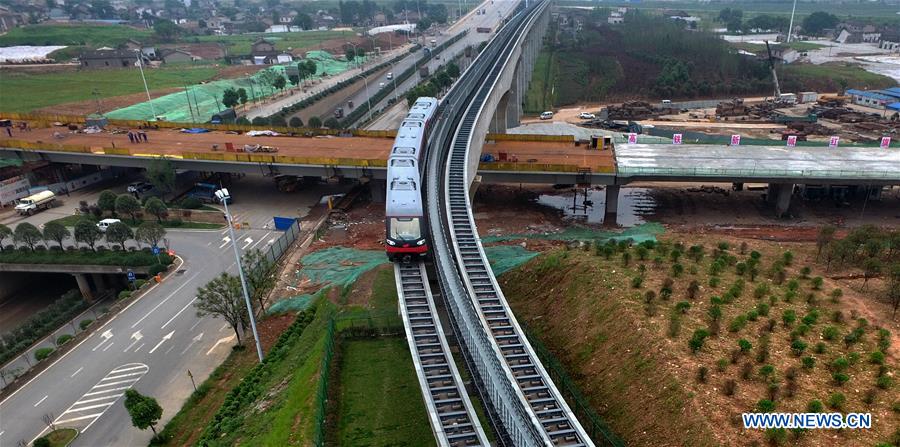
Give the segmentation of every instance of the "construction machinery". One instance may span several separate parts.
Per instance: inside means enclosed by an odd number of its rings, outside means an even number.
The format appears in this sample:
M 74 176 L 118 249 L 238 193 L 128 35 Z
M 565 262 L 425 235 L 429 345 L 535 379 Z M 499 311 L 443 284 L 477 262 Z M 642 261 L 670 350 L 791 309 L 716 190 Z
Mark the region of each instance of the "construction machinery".
M 770 46 L 768 40 L 766 40 L 765 43 L 767 50 L 769 67 L 772 73 L 774 86 L 774 98 L 780 98 L 782 94 L 779 83 L 775 67 L 775 63 Z

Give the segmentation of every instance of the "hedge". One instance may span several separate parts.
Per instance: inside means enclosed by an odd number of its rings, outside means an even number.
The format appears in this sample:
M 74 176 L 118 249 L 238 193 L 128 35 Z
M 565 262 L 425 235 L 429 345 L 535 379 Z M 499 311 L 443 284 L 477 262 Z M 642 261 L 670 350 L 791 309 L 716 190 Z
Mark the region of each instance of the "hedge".
M 87 303 L 83 300 L 79 291 L 73 290 L 63 295 L 49 306 L 31 317 L 18 327 L 10 331 L 2 336 L 4 343 L 0 343 L 0 364 L 5 363 L 28 348 L 37 341 L 64 324 L 87 307 Z
M 95 252 L 87 249 L 75 251 L 32 251 L 26 248 L 17 250 L 0 252 L 0 263 L 43 264 L 75 264 L 98 265 L 132 266 L 136 267 L 157 264 L 157 257 L 151 253 L 150 249 L 144 249 L 136 251 L 99 250 Z M 160 254 L 160 261 L 165 265 L 171 264 L 174 260 L 167 254 Z
M 34 356 L 37 361 L 41 361 L 47 358 L 54 350 L 55 349 L 50 347 L 46 347 L 44 348 L 40 348 L 35 351 Z

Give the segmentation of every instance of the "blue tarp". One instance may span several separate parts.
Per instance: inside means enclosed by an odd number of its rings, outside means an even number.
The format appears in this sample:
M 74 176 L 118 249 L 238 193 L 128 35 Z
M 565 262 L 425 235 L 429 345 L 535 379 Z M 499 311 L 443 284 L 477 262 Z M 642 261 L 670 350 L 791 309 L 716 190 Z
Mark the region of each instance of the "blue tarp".
M 295 218 L 281 217 L 277 216 L 273 217 L 274 225 L 277 230 L 285 231 L 293 225 L 296 220 Z
M 193 134 L 206 133 L 211 131 L 209 129 L 201 128 L 187 128 L 180 131 L 183 133 L 188 133 Z

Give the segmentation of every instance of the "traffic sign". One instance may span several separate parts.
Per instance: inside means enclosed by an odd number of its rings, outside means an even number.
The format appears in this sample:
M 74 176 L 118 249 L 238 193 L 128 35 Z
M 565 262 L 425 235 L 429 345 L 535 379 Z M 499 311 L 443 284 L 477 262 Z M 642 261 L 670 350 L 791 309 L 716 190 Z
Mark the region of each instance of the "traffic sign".
M 128 270 L 127 272 L 127 276 L 128 280 L 133 282 L 136 278 L 135 274 L 132 270 Z
M 158 246 L 154 246 L 150 249 L 152 250 L 152 254 L 156 255 L 160 254 L 160 249 Z

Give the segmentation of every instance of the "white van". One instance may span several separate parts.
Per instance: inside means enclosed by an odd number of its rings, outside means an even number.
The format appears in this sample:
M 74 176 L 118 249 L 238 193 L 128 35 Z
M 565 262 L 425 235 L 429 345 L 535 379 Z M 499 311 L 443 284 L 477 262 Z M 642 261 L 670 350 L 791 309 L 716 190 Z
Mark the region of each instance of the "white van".
M 98 228 L 100 231 L 105 233 L 109 226 L 115 223 L 121 222 L 121 220 L 119 219 L 107 218 L 109 219 L 104 219 L 100 221 L 96 224 Z
M 554 114 L 552 111 L 546 111 L 540 114 L 540 119 L 543 120 L 548 120 L 553 118 Z

